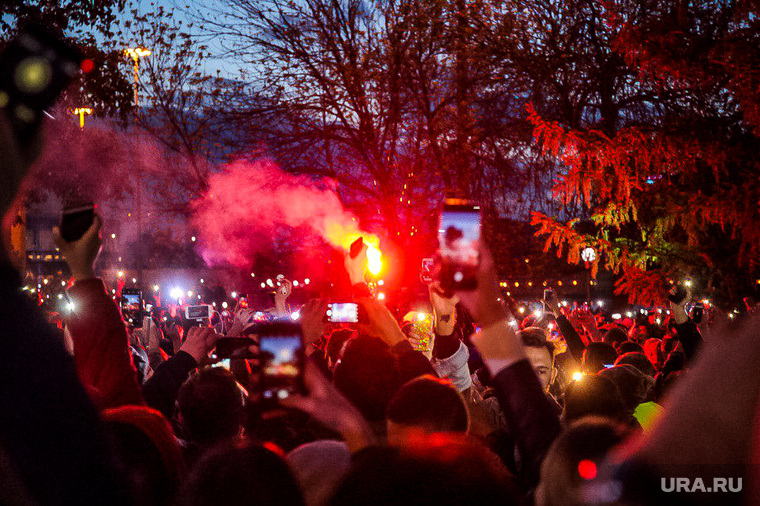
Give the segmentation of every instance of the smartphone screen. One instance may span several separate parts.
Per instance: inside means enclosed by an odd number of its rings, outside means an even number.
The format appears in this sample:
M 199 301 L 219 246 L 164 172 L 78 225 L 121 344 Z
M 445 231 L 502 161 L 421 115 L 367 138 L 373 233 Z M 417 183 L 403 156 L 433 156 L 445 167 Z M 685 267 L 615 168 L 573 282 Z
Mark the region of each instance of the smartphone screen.
M 185 309 L 185 319 L 192 320 L 211 319 L 213 313 L 212 306 L 203 304 L 205 305 L 199 305 L 187 306 Z
M 122 316 L 126 323 L 133 327 L 138 328 L 142 327 L 143 316 L 142 305 L 142 293 L 140 290 L 128 289 L 123 289 L 121 296 L 121 306 Z
M 420 275 L 420 279 L 423 284 L 429 284 L 433 282 L 434 278 L 434 272 L 435 262 L 433 258 L 423 258 L 422 261 Z
M 274 335 L 259 334 L 260 349 L 263 365 L 261 371 L 262 397 L 266 400 L 282 400 L 293 394 L 303 392 L 302 373 L 303 356 L 302 351 L 302 344 L 300 332 L 293 332 Z
M 481 224 L 480 210 L 478 206 L 459 204 L 452 204 L 448 200 L 440 217 L 439 236 L 439 249 L 442 263 L 440 277 L 442 287 L 447 290 L 473 290 L 477 288 L 477 279 L 479 263 L 479 247 Z
M 359 311 L 357 303 L 334 303 L 329 306 L 328 313 L 329 321 L 335 323 L 358 323 L 359 319 Z

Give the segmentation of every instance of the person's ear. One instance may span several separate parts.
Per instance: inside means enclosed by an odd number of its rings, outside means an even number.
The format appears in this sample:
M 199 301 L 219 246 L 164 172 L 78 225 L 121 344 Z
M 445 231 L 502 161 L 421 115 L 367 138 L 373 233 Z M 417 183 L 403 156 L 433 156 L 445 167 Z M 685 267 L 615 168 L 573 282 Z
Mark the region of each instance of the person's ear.
M 549 386 L 553 385 L 558 375 L 558 369 L 555 364 L 551 371 L 551 375 L 550 379 Z

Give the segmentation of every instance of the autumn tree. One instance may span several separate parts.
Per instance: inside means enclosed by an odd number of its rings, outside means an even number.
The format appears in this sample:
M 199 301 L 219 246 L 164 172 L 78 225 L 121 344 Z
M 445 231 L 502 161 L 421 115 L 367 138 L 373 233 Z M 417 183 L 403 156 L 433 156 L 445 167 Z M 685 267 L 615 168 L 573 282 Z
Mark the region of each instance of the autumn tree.
M 554 190 L 561 202 L 581 204 L 585 210 L 568 220 L 536 212 L 532 221 L 547 238 L 547 247 L 554 246 L 572 262 L 578 262 L 581 248 L 592 245 L 598 253 L 595 269 L 602 265 L 620 275 L 616 290 L 643 304 L 661 303 L 670 283 L 690 276 L 701 292 L 722 305 L 736 304 L 737 299 L 753 291 L 760 235 L 758 159 L 758 102 L 757 85 L 759 29 L 756 6 L 749 2 L 620 2 L 583 3 L 595 24 L 583 23 L 592 43 L 596 41 L 594 65 L 571 80 L 570 90 L 593 90 L 593 99 L 575 111 L 571 103 L 539 109 L 540 102 L 527 110 L 540 148 L 560 161 L 564 171 Z M 590 217 L 594 227 L 580 229 L 578 217 Z M 596 85 L 590 88 L 578 85 L 578 79 L 596 79 Z

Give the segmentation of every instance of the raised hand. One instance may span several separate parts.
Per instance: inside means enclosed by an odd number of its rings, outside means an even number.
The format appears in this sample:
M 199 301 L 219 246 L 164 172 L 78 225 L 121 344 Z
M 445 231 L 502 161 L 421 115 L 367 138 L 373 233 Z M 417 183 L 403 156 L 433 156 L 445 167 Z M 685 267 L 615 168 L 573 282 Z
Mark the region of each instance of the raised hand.
M 351 284 L 354 285 L 364 282 L 364 274 L 367 268 L 368 262 L 367 254 L 368 248 L 367 244 L 364 243 L 361 250 L 357 256 L 353 258 L 351 257 L 349 252 L 344 252 L 344 265 L 349 276 Z
M 368 319 L 368 323 L 359 325 L 369 334 L 378 337 L 391 347 L 405 340 L 406 337 L 401 330 L 399 325 L 395 318 L 383 304 L 372 298 L 368 297 L 364 297 L 356 300 L 364 309 Z
M 440 281 L 435 281 L 428 286 L 430 300 L 434 311 L 436 331 L 439 335 L 449 335 L 453 332 L 456 321 L 456 305 L 460 300 L 457 295 L 447 297 L 440 285 Z
M 185 352 L 191 355 L 200 366 L 207 360 L 210 353 L 213 349 L 218 336 L 212 328 L 206 327 L 191 327 L 188 332 L 187 338 L 179 350 Z
M 52 232 L 55 246 L 60 250 L 70 268 L 72 274 L 76 280 L 90 279 L 95 277 L 93 266 L 101 247 L 102 243 L 100 235 L 100 230 L 102 223 L 100 218 L 96 213 L 93 223 L 83 236 L 76 241 L 68 242 L 62 238 L 58 227 L 53 227 Z

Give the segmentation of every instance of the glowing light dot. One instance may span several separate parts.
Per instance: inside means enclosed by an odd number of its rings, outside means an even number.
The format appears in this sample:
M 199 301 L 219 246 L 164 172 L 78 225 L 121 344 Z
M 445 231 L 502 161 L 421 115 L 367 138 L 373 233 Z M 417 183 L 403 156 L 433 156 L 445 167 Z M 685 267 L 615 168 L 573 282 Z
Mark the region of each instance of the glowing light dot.
M 255 278 L 255 273 L 251 272 L 251 277 L 254 278 Z
M 170 292 L 170 296 L 175 299 L 179 299 L 181 298 L 183 294 L 183 290 L 178 287 L 174 287 Z
M 684 283 L 685 286 L 687 287 L 691 287 L 692 285 L 692 281 L 690 280 L 686 280 Z
M 234 298 L 232 299 L 237 298 L 237 292 L 233 291 L 232 293 L 231 291 L 231 297 Z
M 521 314 L 523 314 L 525 312 L 525 308 L 521 306 L 521 307 L 518 308 L 518 312 Z
M 291 318 L 295 321 L 299 320 L 301 315 L 299 311 L 296 311 L 291 314 Z
M 294 287 L 298 287 L 300 283 L 299 282 L 298 280 L 294 280 L 292 284 L 293 284 Z
M 62 299 L 63 297 L 63 295 L 62 294 L 58 294 L 57 297 L 58 299 Z
M 308 278 L 307 277 L 304 281 L 304 282 L 306 285 L 310 284 L 310 279 Z
M 578 371 L 577 371 L 572 374 L 572 380 L 575 381 L 580 381 L 583 377 L 583 373 Z
M 269 287 L 274 287 L 274 283 L 273 283 L 272 279 L 268 279 L 267 278 L 266 283 Z
M 116 234 L 114 233 L 111 234 L 111 239 L 115 239 L 116 238 Z
M 66 286 L 66 282 L 65 281 L 61 281 L 61 285 L 64 286 Z
M 74 303 L 73 302 L 69 302 L 68 304 L 67 302 L 66 308 L 70 311 L 74 311 L 75 307 Z
M 426 314 L 421 312 L 417 314 L 417 320 L 420 321 L 424 321 L 426 318 Z
M 192 236 L 191 239 L 192 242 L 196 242 L 196 237 L 194 236 Z
M 541 310 L 535 310 L 534 313 L 533 313 L 536 318 L 541 318 L 543 314 Z
M 225 308 L 225 310 L 228 306 L 227 302 L 222 302 L 222 308 Z
M 515 287 L 519 287 L 520 286 L 519 282 L 515 282 L 514 285 Z
M 153 285 L 153 291 L 157 292 L 158 290 L 159 292 L 160 287 L 157 283 L 156 285 Z
M 562 281 L 559 281 L 557 282 L 558 286 L 562 286 L 563 282 L 562 284 Z
M 383 286 L 384 284 L 384 280 L 380 279 L 382 280 L 379 280 L 377 284 L 379 285 L 377 286 Z
M 262 289 L 266 288 L 266 283 L 262 282 L 260 285 Z
M 46 286 L 49 282 L 48 279 L 44 279 L 43 282 Z
M 193 291 L 187 291 L 187 295 L 188 297 L 192 297 L 193 295 Z
M 597 468 L 596 464 L 592 461 L 588 460 L 581 460 L 578 465 L 578 472 L 581 477 L 586 480 L 593 480 L 597 475 Z
M 573 285 L 577 285 L 577 283 L 578 285 L 577 280 L 573 280 L 572 283 Z
M 381 293 L 378 293 L 377 299 L 383 301 L 381 300 L 385 300 L 386 296 L 384 292 L 379 292 Z
M 132 280 L 133 283 L 136 283 L 137 281 L 137 279 L 133 277 Z
M 603 307 L 604 303 L 602 300 L 598 300 L 600 301 L 597 301 L 597 305 L 600 307 Z

